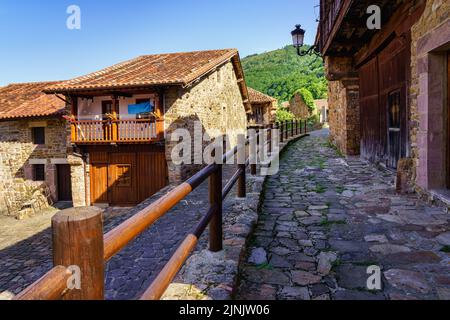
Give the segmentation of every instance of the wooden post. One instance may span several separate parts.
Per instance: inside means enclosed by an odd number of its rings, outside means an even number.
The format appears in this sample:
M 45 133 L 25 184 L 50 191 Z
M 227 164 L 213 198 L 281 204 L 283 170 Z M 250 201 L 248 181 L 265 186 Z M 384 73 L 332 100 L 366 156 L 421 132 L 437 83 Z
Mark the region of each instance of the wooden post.
M 237 197 L 240 198 L 245 198 L 246 196 L 246 165 L 244 164 L 239 164 L 238 166 L 239 170 L 242 170 L 237 183 Z
M 251 175 L 255 176 L 257 173 L 257 166 L 256 162 L 258 161 L 259 141 L 259 130 L 256 130 L 256 147 L 255 149 L 256 153 L 254 157 L 254 159 L 255 163 L 251 163 L 250 166 L 251 171 Z
M 77 136 L 77 128 L 76 124 L 72 122 L 71 125 L 71 142 L 74 143 L 78 141 Z
M 286 120 L 285 123 L 285 138 L 287 141 L 289 137 L 288 134 L 289 136 L 288 120 Z
M 273 123 L 269 125 L 269 133 L 268 137 L 269 141 L 269 149 L 268 151 L 270 155 L 273 151 L 273 135 L 274 125 Z
M 294 120 L 291 120 L 291 137 L 295 136 L 294 135 Z
M 222 214 L 222 165 L 218 165 L 218 169 L 210 176 L 209 181 L 209 193 L 210 205 L 217 207 L 213 217 L 210 223 L 210 233 L 209 231 L 210 242 L 209 246 L 211 252 L 220 252 L 223 248 L 223 237 Z
M 103 225 L 102 210 L 94 207 L 82 207 L 80 208 L 72 208 L 61 211 L 55 215 L 52 219 L 53 253 L 53 260 L 54 266 L 75 267 L 79 268 L 81 279 L 81 289 L 72 289 L 64 296 L 64 300 L 104 300 L 104 257 L 103 234 Z
M 112 125 L 112 142 L 116 142 L 120 139 L 119 138 L 118 130 L 119 132 L 118 123 L 119 106 L 119 102 L 118 98 L 114 96 L 113 99 L 113 103 L 112 118 L 113 116 Z
M 277 124 L 279 125 L 278 126 L 280 138 L 280 142 L 283 142 L 284 138 L 283 127 L 282 122 Z
M 299 135 L 299 121 L 297 118 L 296 123 L 296 135 Z

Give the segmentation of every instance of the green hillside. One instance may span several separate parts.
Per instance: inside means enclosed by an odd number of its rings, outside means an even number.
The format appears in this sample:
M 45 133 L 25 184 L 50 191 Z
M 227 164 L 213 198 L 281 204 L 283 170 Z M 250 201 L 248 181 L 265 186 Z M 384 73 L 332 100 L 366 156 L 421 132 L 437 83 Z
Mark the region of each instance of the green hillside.
M 265 93 L 276 98 L 280 101 L 288 101 L 296 91 L 302 88 L 306 88 L 310 91 L 314 99 L 320 99 L 326 97 L 327 89 L 327 83 L 324 74 L 323 60 L 315 54 L 303 57 L 298 56 L 296 50 L 292 45 L 285 48 L 261 54 L 252 55 L 242 59 L 242 62 L 248 86 Z

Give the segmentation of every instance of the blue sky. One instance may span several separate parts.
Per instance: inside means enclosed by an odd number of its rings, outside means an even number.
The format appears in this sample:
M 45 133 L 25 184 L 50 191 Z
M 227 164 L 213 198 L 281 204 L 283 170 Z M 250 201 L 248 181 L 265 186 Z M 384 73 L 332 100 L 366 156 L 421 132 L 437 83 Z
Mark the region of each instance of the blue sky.
M 307 31 L 305 43 L 313 43 L 316 31 L 317 0 L 138 0 L 121 1 L 117 0 L 0 0 L 0 85 L 17 82 L 56 80 L 69 79 L 144 54 L 226 48 L 238 48 L 242 57 L 252 54 L 277 49 L 291 43 L 290 32 L 296 23 L 300 23 Z M 66 28 L 66 21 L 69 16 L 66 12 L 68 5 L 78 5 L 81 9 L 81 30 L 70 30 Z

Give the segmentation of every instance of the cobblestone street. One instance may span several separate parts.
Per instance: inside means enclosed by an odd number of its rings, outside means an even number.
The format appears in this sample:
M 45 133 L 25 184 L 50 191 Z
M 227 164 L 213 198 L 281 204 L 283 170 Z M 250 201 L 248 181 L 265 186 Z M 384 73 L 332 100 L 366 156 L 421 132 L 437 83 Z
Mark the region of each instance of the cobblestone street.
M 429 206 L 419 200 L 416 195 L 399 196 L 394 193 L 394 177 L 390 172 L 380 171 L 356 158 L 343 159 L 327 144 L 327 131 L 320 131 L 292 145 L 282 157 L 280 173 L 269 178 L 266 183 L 264 203 L 256 231 L 253 236 L 246 263 L 241 270 L 241 285 L 236 298 L 245 300 L 250 299 L 348 300 L 367 299 L 450 299 L 450 232 L 449 215 L 442 209 Z M 381 291 L 368 291 L 367 286 L 367 267 L 373 265 L 380 266 L 383 285 Z

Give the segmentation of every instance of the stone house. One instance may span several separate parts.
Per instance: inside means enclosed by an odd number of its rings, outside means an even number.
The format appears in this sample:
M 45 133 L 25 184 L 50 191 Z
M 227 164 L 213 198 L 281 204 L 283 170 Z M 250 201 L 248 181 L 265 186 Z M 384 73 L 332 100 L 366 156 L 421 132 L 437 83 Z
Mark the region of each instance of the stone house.
M 67 158 L 67 128 L 62 116 L 65 111 L 65 103 L 56 97 L 45 95 L 41 90 L 56 83 L 43 82 L 39 83 L 32 83 L 14 84 L 0 88 L 0 212 L 9 212 L 11 202 L 25 202 L 33 198 L 34 190 L 38 189 L 45 183 L 53 201 L 61 200 L 66 201 L 71 201 L 70 185 L 66 179 L 70 176 Z
M 319 116 L 320 120 L 320 123 L 327 123 L 329 114 L 328 101 L 327 99 L 316 99 L 318 100 L 314 100 L 315 108 L 315 110 Z
M 331 140 L 345 154 L 356 155 L 398 171 L 399 180 L 408 192 L 414 190 L 446 200 L 450 184 L 449 98 L 448 100 L 450 65 L 450 2 L 443 0 L 430 0 L 376 1 L 382 12 L 381 30 L 369 30 L 365 21 L 370 17 L 364 14 L 373 1 L 333 0 L 321 0 L 321 21 L 318 28 L 317 43 L 324 57 L 329 85 L 329 97 Z
M 293 96 L 289 102 L 289 106 L 288 109 L 295 117 L 297 119 L 305 120 L 309 118 L 311 115 L 310 111 L 301 94 L 297 92 Z
M 251 107 L 251 113 L 248 114 L 248 121 L 249 125 L 267 125 L 275 122 L 275 117 L 278 106 L 278 101 L 274 98 L 256 90 L 249 87 L 248 86 L 249 100 Z
M 67 121 L 70 128 L 68 138 L 71 148 L 67 158 L 71 167 L 72 197 L 75 206 L 94 205 L 133 206 L 149 197 L 170 183 L 179 183 L 190 176 L 201 167 L 203 162 L 194 164 L 199 153 L 194 144 L 191 157 L 193 164 L 177 165 L 172 158 L 172 152 L 179 142 L 178 136 L 173 139 L 173 133 L 179 128 L 189 133 L 191 139 L 205 137 L 213 140 L 219 136 L 227 135 L 231 147 L 236 146 L 238 134 L 246 134 L 247 124 L 246 114 L 250 111 L 249 97 L 238 53 L 235 49 L 140 56 L 136 58 L 81 77 L 51 85 L 44 89 L 45 93 L 66 100 Z M 199 147 L 203 147 L 209 142 L 205 141 Z

